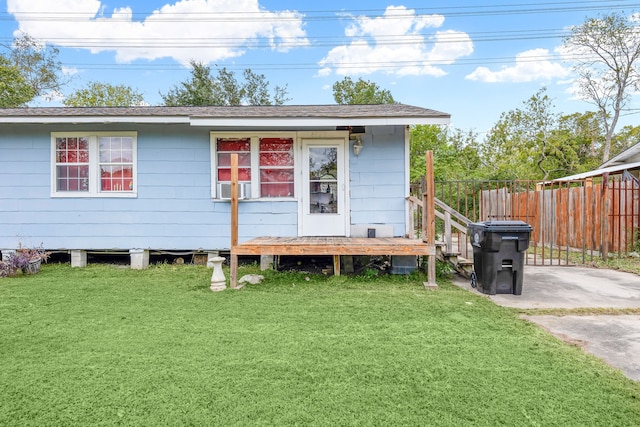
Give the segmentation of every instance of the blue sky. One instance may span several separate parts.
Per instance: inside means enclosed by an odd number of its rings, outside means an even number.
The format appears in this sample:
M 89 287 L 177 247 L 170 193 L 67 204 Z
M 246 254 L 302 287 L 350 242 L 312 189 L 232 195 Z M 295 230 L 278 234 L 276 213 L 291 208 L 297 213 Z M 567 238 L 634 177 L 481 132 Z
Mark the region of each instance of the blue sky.
M 334 104 L 331 85 L 347 76 L 374 81 L 382 88 L 390 90 L 397 101 L 451 113 L 454 127 L 483 133 L 499 119 L 501 113 L 518 107 L 541 87 L 546 86 L 558 112 L 569 114 L 594 109 L 571 94 L 572 78 L 569 63 L 563 62 L 559 47 L 570 26 L 581 24 L 587 18 L 611 11 L 630 13 L 640 11 L 640 3 L 629 1 L 568 1 L 516 0 L 462 1 L 433 0 L 366 1 L 200 0 L 0 0 L 0 38 L 6 46 L 20 30 L 60 50 L 60 59 L 72 80 L 62 95 L 95 81 L 129 85 L 141 92 L 150 105 L 161 104 L 161 95 L 189 77 L 188 62 L 192 59 L 241 73 L 246 67 L 265 75 L 271 85 L 287 85 L 290 104 Z M 626 114 L 621 124 L 637 124 L 640 114 Z M 639 108 L 639 99 L 635 96 L 631 108 Z M 38 105 L 57 105 L 41 100 Z

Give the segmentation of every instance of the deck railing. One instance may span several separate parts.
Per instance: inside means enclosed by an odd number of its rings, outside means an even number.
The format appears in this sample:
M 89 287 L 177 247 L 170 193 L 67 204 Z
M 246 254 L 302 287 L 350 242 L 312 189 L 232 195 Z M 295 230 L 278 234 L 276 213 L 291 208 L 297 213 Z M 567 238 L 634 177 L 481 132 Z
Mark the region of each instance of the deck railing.
M 436 221 L 436 237 L 441 239 L 440 243 L 444 248 L 443 252 L 448 253 L 456 253 L 465 258 L 470 258 L 470 253 L 469 246 L 467 242 L 467 227 L 472 221 L 462 214 L 449 206 L 436 197 L 434 198 L 435 210 L 435 216 L 440 221 Z M 419 230 L 413 225 L 416 221 L 420 223 L 423 213 L 423 201 L 414 196 L 409 196 L 407 199 L 409 203 L 410 215 L 410 221 L 414 221 L 410 224 L 410 230 L 413 230 L 413 238 L 419 237 Z

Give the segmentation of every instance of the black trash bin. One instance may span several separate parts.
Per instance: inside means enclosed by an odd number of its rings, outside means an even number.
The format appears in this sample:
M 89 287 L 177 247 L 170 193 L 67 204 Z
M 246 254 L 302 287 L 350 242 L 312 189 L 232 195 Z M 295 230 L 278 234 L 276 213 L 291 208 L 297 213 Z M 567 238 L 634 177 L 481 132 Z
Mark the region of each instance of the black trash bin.
M 469 224 L 468 233 L 473 248 L 474 262 L 474 271 L 478 290 L 483 293 L 492 295 L 499 294 L 510 294 L 521 295 L 523 282 L 524 254 L 529 245 L 529 240 L 532 227 L 523 221 L 487 221 Z

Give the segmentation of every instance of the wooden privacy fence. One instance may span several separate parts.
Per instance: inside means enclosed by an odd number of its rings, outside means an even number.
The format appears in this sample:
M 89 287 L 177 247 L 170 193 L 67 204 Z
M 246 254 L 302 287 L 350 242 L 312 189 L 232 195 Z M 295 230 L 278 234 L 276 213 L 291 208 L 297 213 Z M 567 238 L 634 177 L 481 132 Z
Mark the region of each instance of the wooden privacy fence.
M 638 243 L 639 190 L 636 182 L 615 180 L 594 184 L 589 180 L 550 183 L 536 186 L 536 190 L 511 192 L 504 188 L 495 191 L 485 190 L 481 198 L 481 217 L 488 219 L 512 219 L 525 221 L 534 228 L 530 239 L 531 245 L 542 249 L 549 248 L 558 251 L 558 260 L 563 259 L 559 252 L 564 251 L 567 259 L 570 251 L 582 251 L 583 255 L 607 257 L 610 251 L 619 256 L 624 256 L 637 249 Z
M 640 249 L 639 230 L 640 204 L 640 190 L 636 179 L 623 180 L 621 175 L 603 178 L 598 182 L 587 180 L 542 183 L 533 181 L 460 181 L 436 182 L 436 197 L 454 211 L 474 222 L 494 220 L 521 220 L 531 225 L 533 229 L 526 263 L 543 265 L 554 264 L 586 263 L 596 257 L 617 256 L 621 257 Z M 461 253 L 467 252 L 468 243 L 466 233 L 455 227 L 451 230 L 457 234 L 457 248 L 451 249 Z M 436 223 L 438 239 L 444 239 L 447 233 L 446 221 L 441 220 Z

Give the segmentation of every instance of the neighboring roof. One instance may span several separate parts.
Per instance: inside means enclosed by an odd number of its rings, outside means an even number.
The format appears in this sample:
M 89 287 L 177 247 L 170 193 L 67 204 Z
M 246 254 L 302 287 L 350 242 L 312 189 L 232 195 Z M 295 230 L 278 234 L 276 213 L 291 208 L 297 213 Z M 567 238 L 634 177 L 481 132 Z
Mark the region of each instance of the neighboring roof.
M 0 109 L 0 123 L 186 123 L 196 126 L 279 126 L 288 125 L 311 126 L 389 125 L 434 124 L 449 124 L 450 114 L 429 109 L 402 104 L 356 105 L 336 105 L 292 105 L 270 106 L 205 106 L 183 107 L 152 106 L 130 107 L 55 107 Z
M 630 163 L 606 167 L 591 171 L 573 175 L 560 178 L 545 182 L 545 183 L 556 182 L 563 182 L 568 181 L 579 180 L 591 177 L 598 176 L 602 175 L 606 173 L 611 173 L 622 172 L 625 170 L 632 170 L 640 168 L 640 162 L 636 162 Z
M 615 165 L 622 164 L 627 161 L 631 158 L 638 156 L 640 153 L 640 143 L 636 143 L 612 158 L 600 165 L 601 168 Z

